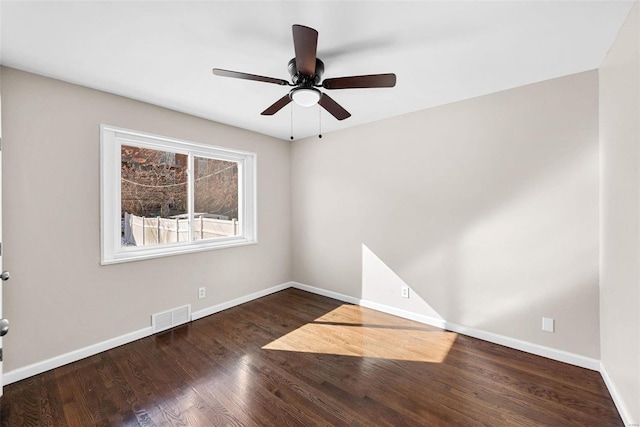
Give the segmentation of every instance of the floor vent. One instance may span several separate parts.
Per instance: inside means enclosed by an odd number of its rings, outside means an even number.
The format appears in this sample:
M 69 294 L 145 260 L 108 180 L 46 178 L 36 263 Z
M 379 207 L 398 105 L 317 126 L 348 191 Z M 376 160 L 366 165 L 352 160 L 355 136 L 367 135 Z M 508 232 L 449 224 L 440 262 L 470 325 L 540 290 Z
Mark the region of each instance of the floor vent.
M 191 317 L 191 305 L 187 305 L 179 307 L 164 312 L 158 313 L 152 315 L 152 327 L 154 332 L 158 332 L 189 322 Z

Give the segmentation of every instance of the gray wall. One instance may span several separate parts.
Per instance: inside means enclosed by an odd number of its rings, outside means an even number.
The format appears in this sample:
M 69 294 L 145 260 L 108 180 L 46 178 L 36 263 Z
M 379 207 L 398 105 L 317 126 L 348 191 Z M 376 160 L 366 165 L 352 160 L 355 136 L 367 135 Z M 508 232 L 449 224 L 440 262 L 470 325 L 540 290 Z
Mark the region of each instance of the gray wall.
M 601 168 L 601 278 L 600 287 L 601 329 L 601 362 L 623 402 L 622 412 L 626 412 L 630 422 L 640 424 L 640 6 L 636 3 L 600 69 L 600 114 Z
M 4 285 L 4 315 L 11 320 L 12 330 L 5 338 L 5 372 L 149 326 L 151 314 L 189 303 L 194 311 L 287 282 L 290 278 L 290 204 L 289 187 L 290 143 L 109 94 L 7 68 L 2 68 L 4 265 L 13 275 Z M 182 139 L 256 152 L 258 156 L 258 234 L 260 244 L 100 267 L 99 132 L 100 123 Z M 207 299 L 197 300 L 197 288 L 207 286 Z
M 598 73 L 591 71 L 435 108 L 315 138 L 299 141 L 292 145 L 293 279 L 299 282 L 467 326 L 593 358 L 599 360 L 598 245 Z M 556 318 L 556 333 L 541 332 L 542 316 Z M 408 300 L 399 296 L 402 282 L 413 288 L 413 296 Z M 374 280 L 379 271 L 393 272 L 394 280 Z

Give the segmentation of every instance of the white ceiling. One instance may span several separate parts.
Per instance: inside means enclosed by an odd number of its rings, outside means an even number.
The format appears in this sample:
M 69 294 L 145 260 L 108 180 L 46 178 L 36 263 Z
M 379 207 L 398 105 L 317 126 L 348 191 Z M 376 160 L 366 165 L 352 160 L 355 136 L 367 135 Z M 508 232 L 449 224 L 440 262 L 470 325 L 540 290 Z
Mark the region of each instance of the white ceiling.
M 4 65 L 125 96 L 186 113 L 288 140 L 293 118 L 293 134 L 296 139 L 319 133 L 319 107 L 286 107 L 274 116 L 260 116 L 260 112 L 288 92 L 285 86 L 213 76 L 211 69 L 215 67 L 290 80 L 286 63 L 294 56 L 291 24 L 301 24 L 318 29 L 318 57 L 326 63 L 324 78 L 394 72 L 398 80 L 396 88 L 333 90 L 330 95 L 353 115 L 340 123 L 323 110 L 321 116 L 322 134 L 377 120 L 599 67 L 632 5 L 631 1 L 420 1 L 288 2 L 200 1 L 48 1 L 0 1 L 0 62 Z

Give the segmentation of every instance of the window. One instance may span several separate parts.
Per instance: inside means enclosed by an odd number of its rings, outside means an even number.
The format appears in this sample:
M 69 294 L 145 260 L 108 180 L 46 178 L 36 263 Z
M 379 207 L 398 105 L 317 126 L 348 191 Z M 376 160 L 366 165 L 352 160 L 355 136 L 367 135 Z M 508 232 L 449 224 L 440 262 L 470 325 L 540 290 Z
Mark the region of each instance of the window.
M 101 125 L 101 210 L 102 264 L 107 264 L 256 243 L 256 154 L 162 137 Z

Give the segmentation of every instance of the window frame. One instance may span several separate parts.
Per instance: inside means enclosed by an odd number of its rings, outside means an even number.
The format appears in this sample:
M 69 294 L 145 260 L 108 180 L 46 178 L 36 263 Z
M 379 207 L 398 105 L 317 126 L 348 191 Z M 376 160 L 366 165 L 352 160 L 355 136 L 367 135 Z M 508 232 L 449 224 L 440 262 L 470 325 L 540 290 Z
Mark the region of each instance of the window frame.
M 217 249 L 229 248 L 257 243 L 257 153 L 204 144 L 115 127 L 110 125 L 100 124 L 100 191 L 101 213 L 101 264 L 105 265 Z M 121 145 L 129 145 L 157 150 L 166 150 L 188 156 L 188 196 L 189 242 L 166 243 L 162 245 L 122 247 L 121 242 Z M 239 235 L 223 237 L 213 239 L 195 240 L 193 227 L 194 221 L 194 157 L 203 157 L 238 162 L 238 215 Z

